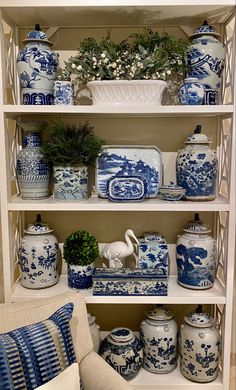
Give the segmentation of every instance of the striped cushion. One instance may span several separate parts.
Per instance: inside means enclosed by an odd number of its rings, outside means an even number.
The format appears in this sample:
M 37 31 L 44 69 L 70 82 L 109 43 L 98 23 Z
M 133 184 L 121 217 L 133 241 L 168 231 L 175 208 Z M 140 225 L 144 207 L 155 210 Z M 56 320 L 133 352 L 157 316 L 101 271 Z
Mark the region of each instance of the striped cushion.
M 0 389 L 9 390 L 28 390 L 33 389 L 47 382 L 57 375 L 67 367 L 76 361 L 75 356 L 69 322 L 72 316 L 74 306 L 73 303 L 68 303 L 59 309 L 47 319 L 43 321 L 16 329 L 8 333 L 0 334 Z

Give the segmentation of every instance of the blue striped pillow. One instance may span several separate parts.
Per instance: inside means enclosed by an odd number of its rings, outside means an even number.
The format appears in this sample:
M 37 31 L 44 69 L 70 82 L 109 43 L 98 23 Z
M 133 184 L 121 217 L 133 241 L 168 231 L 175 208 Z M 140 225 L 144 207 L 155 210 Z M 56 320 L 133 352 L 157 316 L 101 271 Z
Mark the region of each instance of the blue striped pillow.
M 76 361 L 69 322 L 72 316 L 74 306 L 73 303 L 68 303 L 59 309 L 47 319 L 43 321 L 16 329 L 8 333 L 0 334 L 0 389 L 9 390 L 26 390 L 34 389 L 50 380 L 70 365 Z

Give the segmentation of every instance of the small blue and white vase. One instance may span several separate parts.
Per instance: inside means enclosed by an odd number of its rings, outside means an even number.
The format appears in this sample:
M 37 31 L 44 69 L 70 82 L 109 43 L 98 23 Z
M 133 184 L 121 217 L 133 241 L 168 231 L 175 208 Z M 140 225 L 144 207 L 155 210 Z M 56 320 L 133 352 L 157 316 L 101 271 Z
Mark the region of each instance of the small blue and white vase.
M 53 167 L 54 197 L 56 200 L 67 201 L 79 201 L 84 200 L 88 198 L 88 167 L 84 166 L 55 166 Z
M 92 264 L 81 266 L 83 265 L 76 265 L 68 264 L 68 285 L 70 288 L 78 290 L 83 289 L 87 289 L 91 287 L 92 285 L 92 275 L 94 268 L 94 264 L 96 263 L 90 263 Z
M 27 39 L 22 40 L 27 45 L 18 53 L 17 60 L 17 69 L 20 81 L 21 91 L 21 104 L 28 105 L 53 105 L 53 92 L 54 82 L 57 77 L 58 69 L 58 54 L 51 49 L 52 43 L 48 39 L 46 34 L 41 31 L 40 27 L 37 23 L 35 26 L 35 30 L 29 32 Z
M 191 42 L 190 46 L 188 47 L 187 60 L 189 66 L 188 75 L 186 76 L 197 78 L 199 82 L 203 85 L 205 91 L 203 104 L 208 105 L 212 105 L 219 104 L 220 96 L 222 71 L 224 67 L 225 51 L 225 47 L 217 38 L 221 35 L 216 32 L 212 26 L 208 25 L 207 21 L 204 21 L 203 25 L 196 29 L 196 31 L 190 36 Z
M 203 201 L 209 200 L 214 200 L 216 196 L 216 183 L 218 171 L 218 163 L 215 150 L 211 149 L 209 145 L 210 143 L 208 136 L 201 133 L 201 126 L 198 124 L 193 134 L 188 136 L 185 142 L 185 147 L 178 151 L 176 162 L 176 173 L 177 185 L 183 187 L 186 191 L 185 196 L 186 200 Z
M 25 232 L 25 235 L 22 239 L 18 251 L 18 262 L 20 267 L 21 277 L 20 281 L 23 286 L 30 289 L 40 289 L 53 286 L 55 284 L 59 281 L 58 268 L 59 245 L 56 237 L 52 234 L 53 230 L 49 228 L 46 224 L 42 223 L 40 214 L 38 214 L 34 224 L 30 224 Z
M 180 369 L 182 374 L 188 379 L 195 382 L 204 383 L 210 382 L 217 378 L 221 348 L 221 337 L 219 331 L 214 323 L 214 319 L 208 314 L 202 311 L 202 305 L 199 305 L 195 312 L 190 313 L 184 318 L 185 323 L 180 326 L 179 339 L 180 361 Z
M 181 105 L 201 105 L 203 101 L 205 91 L 203 86 L 200 82 L 199 83 L 197 78 L 190 78 L 190 77 L 185 79 L 183 84 L 182 85 L 179 90 L 179 94 L 178 94 Z
M 131 380 L 133 378 L 137 375 L 142 365 L 143 361 L 143 352 L 141 344 L 139 339 L 135 336 L 131 330 L 127 328 L 120 327 L 112 330 L 109 335 L 105 337 L 101 344 L 99 353 L 105 361 L 119 373 L 123 377 L 127 380 Z
M 57 105 L 73 105 L 74 103 L 73 98 L 74 90 L 73 85 L 71 81 L 64 81 L 56 80 L 54 83 L 54 104 Z
M 147 318 L 141 323 L 140 329 L 141 341 L 143 345 L 144 360 L 143 364 L 143 368 L 150 372 L 158 374 L 167 373 L 173 371 L 177 364 L 176 356 L 177 342 L 177 325 L 173 317 L 173 313 L 168 309 L 162 305 L 156 305 L 149 309 L 146 314 Z
M 49 166 L 45 160 L 44 160 L 40 150 L 41 144 L 41 138 L 40 131 L 46 126 L 46 122 L 31 121 L 33 122 L 16 122 L 26 132 L 23 141 L 23 148 L 17 153 L 16 162 L 16 172 L 20 193 L 22 199 L 32 199 L 34 200 L 47 198 L 49 195 L 49 191 L 50 171 Z
M 210 236 L 211 230 L 200 220 L 199 215 L 196 213 L 193 221 L 189 221 L 183 230 L 183 234 L 178 236 L 176 247 L 176 256 L 178 275 L 177 280 L 180 285 L 191 289 L 202 290 L 213 287 L 216 273 L 216 242 L 214 238 Z

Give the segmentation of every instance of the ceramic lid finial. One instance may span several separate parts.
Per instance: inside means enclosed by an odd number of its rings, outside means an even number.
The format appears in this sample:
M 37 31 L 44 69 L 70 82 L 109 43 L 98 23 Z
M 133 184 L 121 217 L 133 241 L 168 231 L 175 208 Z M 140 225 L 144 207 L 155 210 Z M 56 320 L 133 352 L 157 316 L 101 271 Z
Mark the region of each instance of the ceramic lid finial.
M 196 313 L 203 313 L 203 306 L 200 304 L 196 307 L 195 312 Z
M 35 223 L 41 223 L 41 214 L 37 214 L 36 216 L 36 220 Z
M 194 216 L 194 221 L 199 222 L 200 220 L 199 213 L 195 213 Z
M 194 132 L 194 134 L 200 134 L 202 129 L 202 126 L 198 124 L 195 129 Z
M 204 19 L 203 26 L 208 26 L 208 22 L 209 21 L 205 20 Z
M 40 25 L 39 24 L 35 24 L 35 30 L 37 31 L 41 31 Z

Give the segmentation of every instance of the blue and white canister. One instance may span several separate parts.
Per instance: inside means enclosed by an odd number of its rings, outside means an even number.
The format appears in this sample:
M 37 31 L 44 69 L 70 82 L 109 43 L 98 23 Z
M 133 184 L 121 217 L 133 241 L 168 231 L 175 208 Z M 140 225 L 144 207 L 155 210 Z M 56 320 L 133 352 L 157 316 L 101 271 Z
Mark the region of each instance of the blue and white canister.
M 57 283 L 59 279 L 58 270 L 58 266 L 59 246 L 57 238 L 52 234 L 53 230 L 49 228 L 46 224 L 42 223 L 40 214 L 38 214 L 34 224 L 30 224 L 25 232 L 25 235 L 22 239 L 18 251 L 18 262 L 20 267 L 21 277 L 20 281 L 23 286 L 30 289 L 40 289 L 52 286 Z
M 54 104 L 57 105 L 73 105 L 74 103 L 73 99 L 74 91 L 73 85 L 71 81 L 64 81 L 56 80 L 54 83 Z
M 210 236 L 211 230 L 200 220 L 199 216 L 196 212 L 194 220 L 188 222 L 184 229 L 183 228 L 184 233 L 178 236 L 176 247 L 176 257 L 178 274 L 178 278 L 177 280 L 180 285 L 191 289 L 202 290 L 213 287 L 216 273 L 216 242 L 214 238 Z
M 123 377 L 127 380 L 134 378 L 138 373 L 142 365 L 143 361 L 143 352 L 141 344 L 139 339 L 135 336 L 131 330 L 127 328 L 120 327 L 112 330 L 109 335 L 105 337 L 101 344 L 99 353 L 105 361 L 119 373 Z
M 182 374 L 191 381 L 202 383 L 210 382 L 217 378 L 221 348 L 221 337 L 219 331 L 214 323 L 214 319 L 208 314 L 204 312 L 200 304 L 196 309 L 196 311 L 188 314 L 184 319 L 185 323 L 180 326 L 179 339 L 180 361 L 180 369 Z
M 92 285 L 92 276 L 94 268 L 94 262 L 90 263 L 92 264 L 86 265 L 77 265 L 69 264 L 68 262 L 68 285 L 70 288 L 78 290 L 83 289 L 87 289 L 91 287 Z
M 67 201 L 75 201 L 73 200 L 79 201 L 84 200 L 88 198 L 88 167 L 84 166 L 54 166 L 53 169 L 54 197 L 56 200 Z
M 193 134 L 188 136 L 185 142 L 185 147 L 178 151 L 176 162 L 176 177 L 178 186 L 180 186 L 186 189 L 185 196 L 186 200 L 204 201 L 209 200 L 214 200 L 216 196 L 216 183 L 218 171 L 218 163 L 215 150 L 211 149 L 209 145 L 210 143 L 208 136 L 200 132 L 202 127 L 198 124 Z
M 204 89 L 203 85 L 199 82 L 197 78 L 190 78 L 190 77 L 185 79 L 183 84 L 182 85 L 179 90 L 179 98 L 181 105 L 201 105 L 203 101 L 204 97 Z
M 144 358 L 143 367 L 148 371 L 158 374 L 167 373 L 173 371 L 177 364 L 176 356 L 177 342 L 177 325 L 173 317 L 173 313 L 168 309 L 162 305 L 156 305 L 149 309 L 146 314 L 147 318 L 141 323 L 140 330 L 141 340 L 143 347 Z

